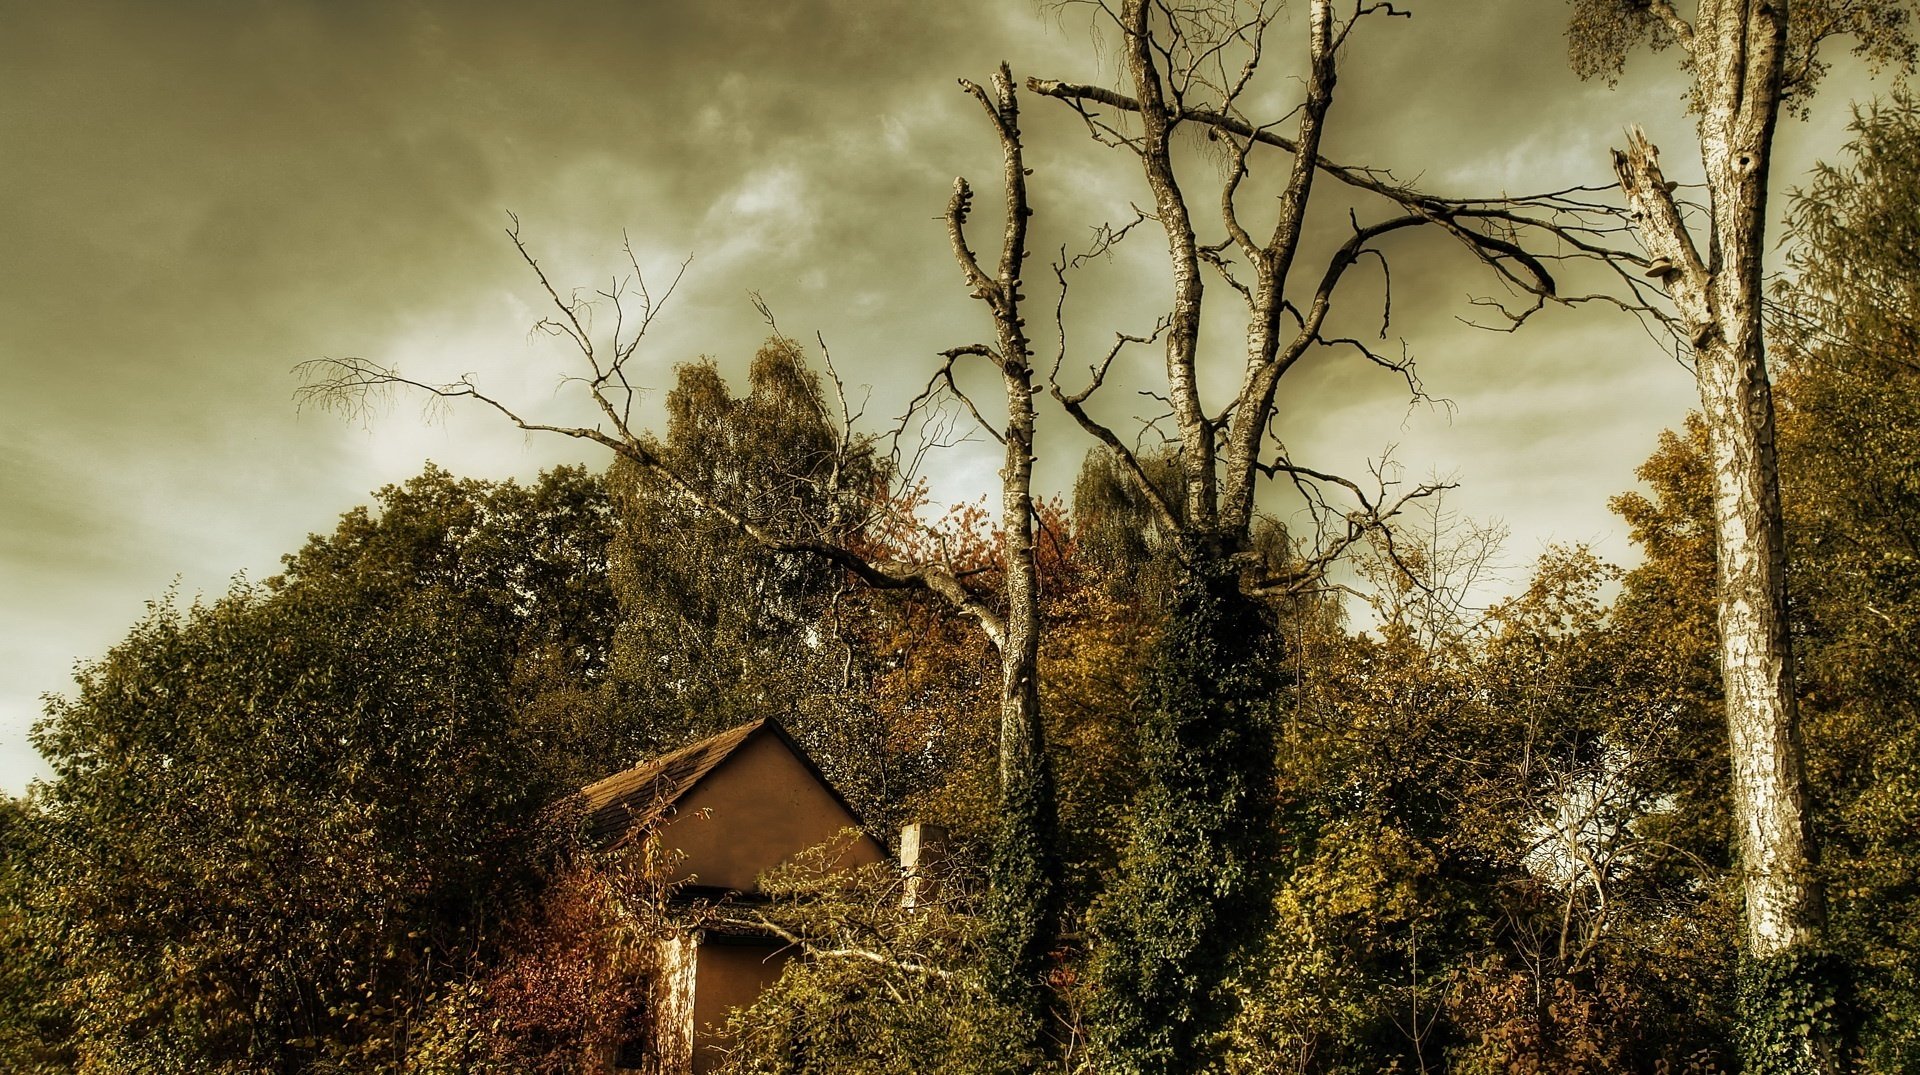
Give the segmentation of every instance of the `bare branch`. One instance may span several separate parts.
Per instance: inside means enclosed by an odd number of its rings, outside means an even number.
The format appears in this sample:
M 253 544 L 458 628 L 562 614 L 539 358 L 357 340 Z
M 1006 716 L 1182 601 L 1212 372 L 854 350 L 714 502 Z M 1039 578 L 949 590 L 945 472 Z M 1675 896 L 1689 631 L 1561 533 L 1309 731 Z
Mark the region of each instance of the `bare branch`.
M 856 960 L 931 978 L 949 981 L 958 978 L 953 972 L 921 961 L 904 959 L 870 949 L 842 946 L 827 946 L 790 931 L 761 913 L 755 912 L 749 917 L 717 916 L 718 923 L 748 927 L 770 933 L 814 958 Z
M 569 338 L 593 372 L 592 378 L 572 378 L 588 387 L 589 396 L 606 420 L 606 426 L 570 426 L 531 421 L 503 401 L 480 390 L 469 375 L 447 384 L 432 384 L 404 376 L 400 372 L 360 358 L 314 359 L 294 367 L 301 381 L 295 397 L 303 405 L 320 406 L 363 417 L 372 401 L 398 390 L 418 392 L 440 401 L 468 400 L 492 410 L 523 431 L 550 433 L 599 444 L 664 484 L 669 489 L 771 553 L 808 553 L 835 565 L 874 588 L 917 591 L 933 594 L 973 620 L 996 648 L 1004 644 L 1006 620 L 974 592 L 951 567 L 866 556 L 840 542 L 824 537 L 777 533 L 697 487 L 657 452 L 649 440 L 629 425 L 630 396 L 617 407 L 607 388 L 617 380 L 623 392 L 631 393 L 619 371 L 635 352 L 634 339 L 614 342 L 612 367 L 601 364 L 592 338 L 589 308 L 578 300 L 563 299 L 520 238 L 517 217 L 507 234 L 562 317 L 541 322 L 554 334 Z M 643 314 L 637 334 L 649 327 L 664 303 L 642 290 Z M 618 307 L 623 291 L 616 285 L 613 301 Z M 763 301 L 756 305 L 769 320 L 772 316 Z
M 988 299 L 995 289 L 995 283 L 981 268 L 964 235 L 965 224 L 971 209 L 972 193 L 970 186 L 964 178 L 956 178 L 945 216 L 951 245 L 955 256 L 966 276 L 970 290 L 975 297 Z

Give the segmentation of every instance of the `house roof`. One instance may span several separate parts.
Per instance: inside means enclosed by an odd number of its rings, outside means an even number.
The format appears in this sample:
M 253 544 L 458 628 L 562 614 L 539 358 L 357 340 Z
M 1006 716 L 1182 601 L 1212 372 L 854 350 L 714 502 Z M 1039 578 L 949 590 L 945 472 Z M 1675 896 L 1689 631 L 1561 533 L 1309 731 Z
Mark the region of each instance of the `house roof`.
M 745 723 L 629 769 L 608 776 L 582 789 L 587 815 L 586 838 L 596 847 L 611 848 L 624 843 L 646 824 L 670 813 L 675 803 L 691 791 L 745 744 L 762 734 L 776 735 L 831 795 L 865 829 L 864 822 L 777 719 L 766 717 Z

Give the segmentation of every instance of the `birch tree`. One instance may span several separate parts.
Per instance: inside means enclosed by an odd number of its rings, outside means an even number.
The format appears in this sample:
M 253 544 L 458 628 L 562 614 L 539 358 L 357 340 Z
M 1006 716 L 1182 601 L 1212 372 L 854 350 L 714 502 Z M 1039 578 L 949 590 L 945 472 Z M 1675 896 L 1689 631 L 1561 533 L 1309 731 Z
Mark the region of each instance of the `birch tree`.
M 1712 469 L 1720 664 L 1732 765 L 1732 798 L 1744 910 L 1743 1052 L 1753 1071 L 1831 1071 L 1845 1065 L 1843 1023 L 1820 957 L 1827 916 L 1809 827 L 1787 608 L 1788 584 L 1775 441 L 1775 420 L 1763 338 L 1762 312 L 1768 178 L 1780 112 L 1802 108 L 1824 70 L 1818 48 L 1829 36 L 1854 33 L 1857 50 L 1877 62 L 1912 60 L 1904 3 L 1891 0 L 1698 0 L 1690 18 L 1669 0 L 1575 0 L 1570 38 L 1575 69 L 1582 75 L 1618 76 L 1628 50 L 1644 40 L 1656 48 L 1677 47 L 1690 73 L 1707 207 L 1692 215 L 1662 171 L 1658 149 L 1636 127 L 1613 162 L 1644 257 L 1644 273 L 1662 284 L 1673 306 L 1670 320 L 1695 368 Z

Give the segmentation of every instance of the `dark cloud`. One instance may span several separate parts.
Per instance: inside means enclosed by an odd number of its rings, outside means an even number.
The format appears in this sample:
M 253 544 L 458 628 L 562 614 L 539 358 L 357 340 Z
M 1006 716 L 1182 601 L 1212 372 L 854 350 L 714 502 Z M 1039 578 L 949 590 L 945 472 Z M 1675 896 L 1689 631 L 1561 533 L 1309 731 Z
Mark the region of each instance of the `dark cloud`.
M 0 237 L 1 424 L 0 489 L 0 784 L 17 789 L 33 768 L 24 737 L 40 692 L 61 689 L 71 659 L 100 652 L 177 577 L 185 593 L 220 590 L 233 571 L 268 574 L 303 535 L 432 457 L 458 471 L 499 477 L 590 454 L 564 442 L 526 441 L 471 413 L 426 425 L 407 403 L 363 427 L 294 409 L 290 365 L 317 355 L 365 354 L 431 376 L 472 372 L 536 413 L 581 416 L 554 386 L 563 354 L 527 334 L 542 297 L 502 233 L 510 209 L 559 286 L 600 285 L 623 270 L 623 229 L 657 286 L 689 252 L 696 260 L 648 352 L 651 385 L 665 387 L 673 363 L 709 352 L 737 370 L 765 332 L 743 294 L 762 291 L 792 334 L 824 332 L 851 380 L 875 384 L 871 415 L 893 415 L 925 376 L 929 354 L 987 331 L 960 288 L 937 217 L 956 172 L 992 185 L 998 153 L 955 77 L 985 78 L 1002 57 L 1023 73 L 1104 80 L 1113 64 L 1086 40 L 1087 5 L 831 0 L 746 5 L 601 0 L 555 7 L 507 0 L 76 0 L 56 5 L 0 0 Z M 1659 429 L 1684 413 L 1691 387 L 1630 325 L 1595 315 L 1557 315 L 1514 337 L 1475 332 L 1454 319 L 1486 284 L 1456 257 L 1414 243 L 1395 264 L 1395 345 L 1403 334 L 1447 408 L 1407 408 L 1404 388 L 1375 369 L 1323 355 L 1291 378 L 1283 410 L 1290 445 L 1331 465 L 1362 465 L 1392 441 L 1411 472 L 1459 472 L 1465 511 L 1509 518 L 1522 556 L 1547 538 L 1600 539 L 1626 553 L 1603 508 Z M 1675 79 L 1645 76 L 1612 93 L 1566 74 L 1557 6 L 1532 0 L 1430 1 L 1358 38 L 1346 58 L 1332 150 L 1453 191 L 1532 188 L 1604 177 L 1605 147 L 1629 120 L 1659 118 L 1655 135 L 1685 144 Z M 1026 102 L 1043 257 L 1145 196 L 1121 155 L 1092 145 L 1064 109 Z M 1075 347 L 1150 323 L 1166 274 L 1146 233 L 1074 285 Z M 1041 475 L 1058 490 L 1070 482 L 1083 443 L 1054 416 Z M 957 496 L 989 480 L 995 463 L 977 446 L 942 463 Z M 1833 147 L 1832 105 L 1817 124 L 1788 133 L 1795 168 Z M 1235 331 L 1223 324 L 1213 343 L 1230 365 Z M 1345 224 L 1332 210 L 1320 224 L 1331 240 Z M 1828 99 L 1860 83 L 1843 69 Z

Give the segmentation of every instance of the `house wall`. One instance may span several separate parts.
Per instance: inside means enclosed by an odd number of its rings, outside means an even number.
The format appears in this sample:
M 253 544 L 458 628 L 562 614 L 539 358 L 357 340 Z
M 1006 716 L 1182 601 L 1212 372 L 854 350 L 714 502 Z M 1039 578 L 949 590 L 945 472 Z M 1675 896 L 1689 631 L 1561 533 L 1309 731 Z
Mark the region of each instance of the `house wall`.
M 731 1009 L 751 1005 L 766 986 L 776 979 L 791 954 L 784 946 L 769 942 L 737 942 L 711 938 L 700 948 L 692 1019 L 694 1028 L 692 1070 L 697 1075 L 717 1069 L 725 1058 L 724 1049 L 732 1043 L 724 1029 Z
M 755 892 L 758 875 L 859 823 L 775 734 L 762 734 L 746 742 L 676 804 L 675 818 L 662 831 L 663 844 L 682 853 L 681 877 L 691 883 L 746 892 Z M 864 833 L 846 850 L 842 863 L 849 868 L 886 860 L 885 848 Z

